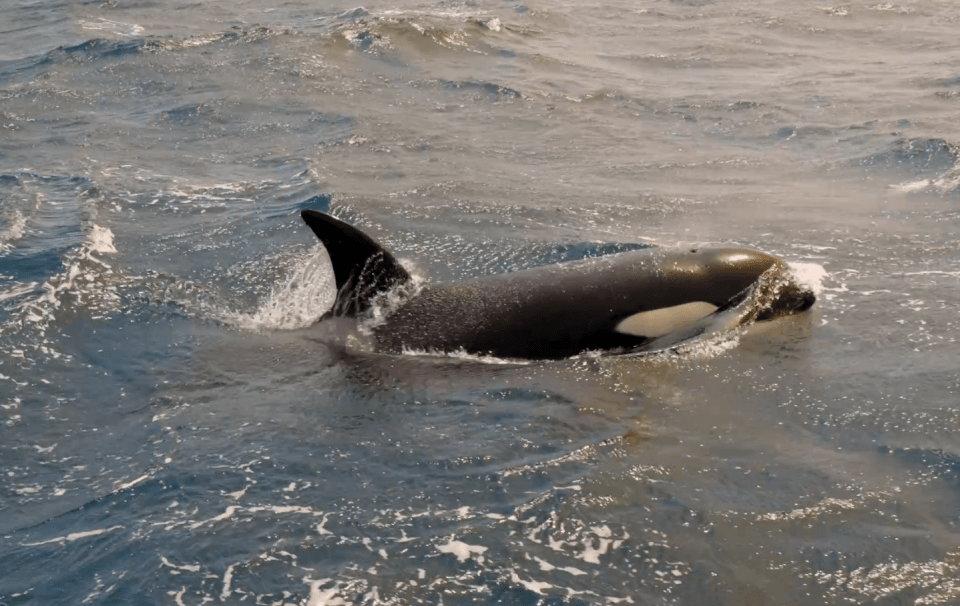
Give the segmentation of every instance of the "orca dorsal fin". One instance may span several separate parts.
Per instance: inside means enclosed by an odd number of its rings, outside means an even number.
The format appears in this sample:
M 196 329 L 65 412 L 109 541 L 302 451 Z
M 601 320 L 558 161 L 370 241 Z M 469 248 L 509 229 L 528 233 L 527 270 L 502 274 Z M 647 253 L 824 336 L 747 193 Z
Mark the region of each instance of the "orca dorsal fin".
M 336 301 L 328 314 L 337 317 L 357 317 L 371 308 L 373 297 L 412 280 L 410 275 L 389 252 L 373 239 L 356 228 L 327 214 L 312 210 L 303 210 L 300 215 L 327 250 L 333 267 L 337 291 Z

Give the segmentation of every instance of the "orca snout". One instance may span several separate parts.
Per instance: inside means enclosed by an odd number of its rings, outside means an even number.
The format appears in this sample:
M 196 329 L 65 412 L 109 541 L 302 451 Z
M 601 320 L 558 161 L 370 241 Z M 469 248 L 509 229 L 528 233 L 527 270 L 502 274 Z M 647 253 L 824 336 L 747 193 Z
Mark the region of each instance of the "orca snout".
M 816 295 L 811 291 L 806 291 L 797 289 L 796 293 L 791 294 L 788 299 L 787 305 L 792 312 L 799 313 L 809 310 L 816 301 Z
M 771 320 L 778 317 L 802 313 L 810 309 L 816 300 L 816 295 L 812 291 L 790 284 L 782 287 L 778 293 L 775 300 L 755 318 L 759 321 Z

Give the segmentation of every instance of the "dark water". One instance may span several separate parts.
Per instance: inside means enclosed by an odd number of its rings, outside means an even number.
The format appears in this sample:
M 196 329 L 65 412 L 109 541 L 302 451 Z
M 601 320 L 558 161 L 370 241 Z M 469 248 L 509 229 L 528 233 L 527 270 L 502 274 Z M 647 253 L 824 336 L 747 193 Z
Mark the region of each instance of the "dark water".
M 8 2 L 0 20 L 0 604 L 639 604 L 960 604 L 960 298 L 957 7 L 949 3 L 866 4 L 674 2 L 580 4 L 480 1 L 322 6 L 303 3 Z M 376 356 L 311 323 L 331 303 L 325 255 L 297 216 L 303 208 L 327 209 L 386 243 L 422 280 L 447 281 L 589 256 L 640 242 L 744 244 L 785 257 L 821 294 L 811 313 L 734 331 L 665 355 L 520 364 L 458 357 Z

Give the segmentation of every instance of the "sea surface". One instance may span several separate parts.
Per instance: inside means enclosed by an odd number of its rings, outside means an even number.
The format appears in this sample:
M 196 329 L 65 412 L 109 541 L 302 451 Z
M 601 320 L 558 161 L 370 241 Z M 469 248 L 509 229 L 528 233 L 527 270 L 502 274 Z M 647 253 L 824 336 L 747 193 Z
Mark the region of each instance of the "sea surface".
M 43 605 L 650 604 L 715 605 L 960 604 L 960 4 L 943 1 L 771 1 L 373 0 L 364 4 L 301 1 L 6 0 L 0 10 L 0 606 Z M 781 256 L 818 292 L 818 303 L 805 314 L 726 331 L 658 354 L 524 363 L 459 355 L 375 355 L 315 323 L 334 297 L 327 254 L 298 216 L 306 208 L 329 211 L 382 241 L 423 283 L 441 283 L 579 258 L 633 244 L 749 246 Z

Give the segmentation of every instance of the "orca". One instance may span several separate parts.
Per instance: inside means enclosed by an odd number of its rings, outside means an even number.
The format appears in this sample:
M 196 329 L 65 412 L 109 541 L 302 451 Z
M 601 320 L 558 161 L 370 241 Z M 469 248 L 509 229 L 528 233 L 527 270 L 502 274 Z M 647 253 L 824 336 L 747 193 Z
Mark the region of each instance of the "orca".
M 483 277 L 460 282 L 412 288 L 412 277 L 389 252 L 368 235 L 351 225 L 319 211 L 303 210 L 300 215 L 325 247 L 332 263 L 337 292 L 333 307 L 320 318 L 368 318 L 376 300 L 390 292 L 407 291 L 396 305 L 387 305 L 387 316 L 369 324 L 378 352 L 466 353 L 501 358 L 554 360 L 586 353 L 627 354 L 648 351 L 652 345 L 663 342 L 663 337 L 695 328 L 698 323 L 743 302 L 765 272 L 784 261 L 776 257 L 746 248 L 700 248 L 676 251 L 655 247 Z M 758 313 L 756 320 L 804 311 L 814 305 L 815 293 L 794 286 L 783 289 L 768 308 Z

